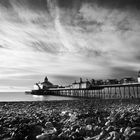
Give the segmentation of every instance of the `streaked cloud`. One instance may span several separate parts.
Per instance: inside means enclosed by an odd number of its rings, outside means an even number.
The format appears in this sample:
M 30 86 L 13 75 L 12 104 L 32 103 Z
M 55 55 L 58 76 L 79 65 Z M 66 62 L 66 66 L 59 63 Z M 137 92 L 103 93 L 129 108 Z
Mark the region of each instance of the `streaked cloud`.
M 0 0 L 0 53 L 1 51 L 0 60 L 0 74 L 2 86 L 12 87 L 26 87 L 30 88 L 34 82 L 43 80 L 46 75 L 56 84 L 59 83 L 59 84 L 63 83 L 63 80 L 68 83 L 73 81 L 79 77 L 90 78 L 101 78 L 116 77 L 130 74 L 139 71 L 139 57 L 140 47 L 139 49 L 140 41 L 139 39 L 140 35 L 140 5 L 133 1 L 117 1 L 105 0 L 104 2 L 101 0 L 96 1 L 84 0 L 67 0 L 67 2 L 63 0 L 12 0 Z

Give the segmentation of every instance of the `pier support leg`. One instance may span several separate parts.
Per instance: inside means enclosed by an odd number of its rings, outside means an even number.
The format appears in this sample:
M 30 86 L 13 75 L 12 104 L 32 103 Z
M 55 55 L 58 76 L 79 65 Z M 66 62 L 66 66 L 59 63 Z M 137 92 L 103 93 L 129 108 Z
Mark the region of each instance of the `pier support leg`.
M 122 98 L 122 95 L 120 87 L 119 88 L 120 98 Z
M 135 92 L 134 86 L 132 86 L 134 94 L 134 98 L 138 98 L 135 96 L 137 96 Z
M 125 90 L 126 92 L 125 87 L 124 85 L 124 100 L 126 97 L 125 98 L 126 95 Z
M 129 100 L 131 97 L 130 86 L 128 86 L 129 94 Z

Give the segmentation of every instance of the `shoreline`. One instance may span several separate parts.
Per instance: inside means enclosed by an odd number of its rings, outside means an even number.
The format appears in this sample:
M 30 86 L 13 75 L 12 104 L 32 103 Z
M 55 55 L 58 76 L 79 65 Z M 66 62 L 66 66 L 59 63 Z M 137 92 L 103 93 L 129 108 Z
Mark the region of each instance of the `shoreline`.
M 90 101 L 94 101 L 92 102 L 97 101 L 101 101 L 108 102 L 106 101 L 113 102 L 119 102 L 117 101 L 122 102 L 135 103 L 135 102 L 139 103 L 138 102 L 140 103 L 140 98 L 135 99 L 137 98 L 133 99 L 135 98 L 131 99 L 99 99 L 95 98 L 97 99 L 91 98 L 83 98 L 73 97 L 73 100 L 66 100 L 68 99 L 64 100 L 56 100 L 58 99 L 54 100 L 40 100 L 26 101 L 0 101 L 0 105 L 2 103 L 24 103 L 28 102 L 26 103 L 39 102 L 68 102 L 79 101 L 83 100 L 84 101 L 88 101 L 86 100 Z M 66 96 L 61 96 L 64 97 Z

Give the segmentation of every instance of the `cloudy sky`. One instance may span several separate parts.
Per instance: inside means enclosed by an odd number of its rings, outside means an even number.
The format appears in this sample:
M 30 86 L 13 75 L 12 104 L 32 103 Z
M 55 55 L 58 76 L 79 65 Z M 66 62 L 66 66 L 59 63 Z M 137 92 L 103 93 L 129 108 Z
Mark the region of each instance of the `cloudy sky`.
M 8 91 L 9 90 L 20 90 L 31 89 L 34 83 L 43 80 L 46 75 L 54 84 L 67 84 L 72 82 L 80 77 L 91 79 L 92 78 L 98 79 L 113 78 L 119 78 L 123 76 L 136 76 L 137 72 L 140 68 L 140 2 L 137 0 L 0 0 L 0 90 Z

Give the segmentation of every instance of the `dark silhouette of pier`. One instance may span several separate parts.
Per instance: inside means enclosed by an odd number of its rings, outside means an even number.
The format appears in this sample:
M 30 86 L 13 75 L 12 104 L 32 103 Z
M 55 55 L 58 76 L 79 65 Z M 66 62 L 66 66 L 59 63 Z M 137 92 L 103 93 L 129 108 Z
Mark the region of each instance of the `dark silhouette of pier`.
M 126 83 L 124 84 L 105 85 L 101 85 L 95 86 L 91 88 L 85 88 L 81 89 L 79 88 L 75 89 L 67 88 L 61 88 L 55 89 L 51 88 L 48 90 L 46 92 L 47 96 L 48 94 L 52 95 L 63 96 L 77 97 L 90 98 L 109 99 L 127 99 L 140 98 L 140 83 Z

